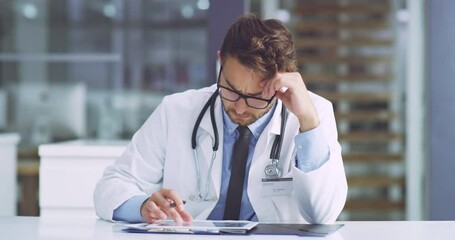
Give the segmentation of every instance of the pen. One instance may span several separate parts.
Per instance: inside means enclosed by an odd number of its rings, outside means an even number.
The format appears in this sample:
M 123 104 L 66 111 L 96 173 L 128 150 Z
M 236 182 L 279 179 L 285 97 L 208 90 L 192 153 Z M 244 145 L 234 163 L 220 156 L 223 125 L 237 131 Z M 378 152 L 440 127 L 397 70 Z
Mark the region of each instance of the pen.
M 175 202 L 171 202 L 173 203 L 170 203 L 169 207 L 172 208 L 176 207 L 176 203 Z M 185 200 L 182 201 L 184 205 L 186 202 Z

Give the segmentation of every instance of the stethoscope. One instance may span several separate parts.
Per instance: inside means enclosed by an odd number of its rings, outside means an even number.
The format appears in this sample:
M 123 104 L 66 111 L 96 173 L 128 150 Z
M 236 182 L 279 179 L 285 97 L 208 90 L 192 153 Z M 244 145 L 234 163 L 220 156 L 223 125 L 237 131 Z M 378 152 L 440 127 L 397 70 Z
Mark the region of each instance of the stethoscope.
M 205 104 L 199 114 L 193 129 L 191 141 L 195 162 L 197 178 L 197 196 L 190 197 L 190 200 L 201 201 L 215 201 L 217 197 L 209 198 L 208 197 L 211 182 L 210 179 L 210 174 L 212 171 L 214 160 L 215 160 L 219 145 L 219 136 L 215 119 L 214 106 L 219 93 L 218 88 L 211 96 Z M 204 196 L 202 195 L 201 188 L 201 177 L 198 153 L 196 149 L 197 145 L 196 138 L 197 130 L 199 127 L 205 113 L 210 106 L 210 114 L 211 122 L 214 134 L 214 141 L 212 149 L 213 149 L 210 163 L 206 179 L 205 192 Z M 280 178 L 282 175 L 282 170 L 279 164 L 279 158 L 283 141 L 283 137 L 285 133 L 286 122 L 288 113 L 284 105 L 282 105 L 281 116 L 281 133 L 275 137 L 271 150 L 270 156 L 271 162 L 265 167 L 264 172 L 267 179 Z

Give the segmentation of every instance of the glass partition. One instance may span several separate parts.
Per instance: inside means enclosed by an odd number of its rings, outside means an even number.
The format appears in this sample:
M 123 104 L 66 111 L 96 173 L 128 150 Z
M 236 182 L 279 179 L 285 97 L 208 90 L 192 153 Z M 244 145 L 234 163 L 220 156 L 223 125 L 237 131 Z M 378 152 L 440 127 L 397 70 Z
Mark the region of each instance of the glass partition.
M 209 0 L 32 0 L 20 0 L 18 1 L 0 1 L 0 87 L 1 97 L 7 101 L 6 108 L 0 114 L 1 131 L 19 131 L 22 135 L 22 144 L 31 145 L 77 138 L 101 138 L 106 139 L 129 138 L 140 126 L 165 94 L 209 85 L 214 79 L 207 79 L 207 37 L 206 22 Z M 45 114 L 47 119 L 72 119 L 63 130 L 59 130 L 48 120 L 48 126 L 35 126 Z M 66 92 L 70 95 L 64 96 L 57 91 Z M 77 126 L 78 131 L 69 131 Z M 60 104 L 61 108 L 52 106 Z

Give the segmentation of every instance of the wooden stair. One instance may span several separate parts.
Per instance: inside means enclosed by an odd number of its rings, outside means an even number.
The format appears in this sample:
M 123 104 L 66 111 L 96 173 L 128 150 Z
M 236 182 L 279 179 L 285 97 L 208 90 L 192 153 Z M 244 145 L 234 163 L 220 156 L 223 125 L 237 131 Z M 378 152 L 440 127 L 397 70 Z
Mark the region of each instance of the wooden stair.
M 371 211 L 375 212 L 380 211 L 404 211 L 405 206 L 404 201 L 379 200 L 375 199 L 376 200 L 365 199 L 367 200 L 361 199 L 357 199 L 355 200 L 348 200 L 345 205 L 344 209 L 350 211 L 354 210 L 355 211 Z
M 306 56 L 302 56 L 298 57 L 298 62 L 302 64 L 341 64 L 339 63 L 348 64 L 362 64 L 369 63 L 367 64 L 380 63 L 388 63 L 390 64 L 392 60 L 390 56 L 312 56 L 304 57 Z
M 346 113 L 338 112 L 335 113 L 335 116 L 338 121 L 347 121 L 356 122 L 360 121 L 373 122 L 378 122 L 382 121 L 387 122 L 398 118 L 399 114 L 395 112 L 383 110 L 364 110 L 362 111 L 358 110 L 354 110 L 356 111 L 351 111 Z
M 389 39 L 364 38 L 342 39 L 331 39 L 323 38 L 317 39 L 305 39 L 299 40 L 295 42 L 295 48 L 315 48 L 334 47 L 338 47 L 342 46 L 347 47 L 358 47 L 362 46 L 363 47 L 367 46 L 371 47 L 386 46 L 390 46 L 393 42 L 393 40 Z
M 352 164 L 358 163 L 362 164 L 381 163 L 385 164 L 388 163 L 401 163 L 403 158 L 402 154 L 400 153 L 395 153 L 373 152 L 356 152 L 354 153 L 344 153 L 343 155 L 343 159 L 345 163 Z
M 325 31 L 330 30 L 328 31 L 347 30 L 368 30 L 368 31 L 384 29 L 390 26 L 390 24 L 384 21 L 380 21 L 358 22 L 347 22 L 343 23 L 331 21 L 309 21 L 307 22 L 300 22 L 295 25 L 294 30 L 298 32 L 301 31 L 319 31 L 322 29 Z
M 387 92 L 372 92 L 368 93 L 364 92 L 326 92 L 321 91 L 317 92 L 317 94 L 333 102 L 346 101 L 352 102 L 367 103 L 381 103 L 385 102 L 387 103 L 391 101 L 392 99 L 392 94 Z
M 361 142 L 388 142 L 394 140 L 401 140 L 402 138 L 402 134 L 397 132 L 393 132 L 371 131 L 356 131 L 358 132 L 339 133 L 339 139 L 340 141 Z
M 405 180 L 403 177 L 393 178 L 385 176 L 365 176 L 361 177 L 349 177 L 348 180 L 348 185 L 351 187 L 388 187 L 396 185 L 400 186 L 404 186 L 405 182 Z
M 336 84 L 342 82 L 362 82 L 383 81 L 389 81 L 392 79 L 392 75 L 390 74 L 373 75 L 371 74 L 305 74 L 304 77 L 305 82 L 312 83 L 329 83 Z

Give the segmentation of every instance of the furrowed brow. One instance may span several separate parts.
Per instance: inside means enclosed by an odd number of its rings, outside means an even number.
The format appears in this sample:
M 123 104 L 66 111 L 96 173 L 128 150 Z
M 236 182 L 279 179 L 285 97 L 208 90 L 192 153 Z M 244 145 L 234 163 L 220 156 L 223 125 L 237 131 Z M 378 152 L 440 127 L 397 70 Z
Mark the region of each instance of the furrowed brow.
M 240 91 L 233 86 L 225 76 L 224 80 L 225 78 L 226 82 L 231 89 L 237 92 L 241 93 L 241 91 Z M 261 92 L 255 93 L 248 93 L 243 95 L 251 96 L 256 97 L 263 95 L 262 94 L 262 90 Z

